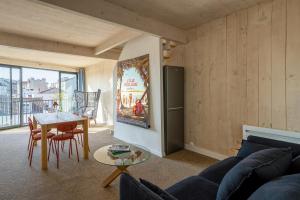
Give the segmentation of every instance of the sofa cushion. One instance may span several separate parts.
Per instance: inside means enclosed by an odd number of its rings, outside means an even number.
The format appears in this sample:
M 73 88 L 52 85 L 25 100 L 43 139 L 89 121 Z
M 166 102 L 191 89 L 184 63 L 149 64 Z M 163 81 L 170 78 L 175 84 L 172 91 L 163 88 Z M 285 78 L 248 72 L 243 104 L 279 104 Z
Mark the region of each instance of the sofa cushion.
M 175 197 L 179 200 L 215 200 L 216 198 L 216 194 L 218 189 L 218 185 L 217 184 L 199 176 L 191 176 L 175 184 L 167 189 L 165 190 L 169 193 Z
M 163 190 L 157 186 L 143 179 L 140 179 L 140 182 L 149 189 L 156 194 L 162 198 L 162 199 L 167 200 L 176 200 L 176 198 L 167 192 Z
M 139 182 L 129 175 L 125 173 L 124 172 L 121 176 L 120 181 L 120 200 L 165 200 L 158 195 L 153 192 L 145 186 Z
M 242 160 L 242 158 L 234 157 L 229 157 L 212 165 L 203 171 L 198 175 L 205 178 L 215 183 L 220 184 L 223 178 L 228 171 L 234 166 Z
M 243 140 L 242 143 L 241 147 L 237 155 L 237 157 L 244 158 L 255 152 L 259 151 L 260 150 L 271 148 L 270 146 L 265 145 L 257 143 L 252 142 L 247 140 Z
M 296 156 L 298 157 L 294 158 L 290 166 L 289 170 L 289 174 L 293 174 L 300 173 L 300 156 Z
M 263 185 L 258 189 L 250 196 L 249 200 L 299 200 L 300 196 L 300 174 L 295 174 L 293 175 L 283 176 L 266 183 Z
M 261 144 L 275 148 L 288 148 L 288 147 L 292 148 L 293 153 L 293 157 L 300 155 L 300 144 L 291 143 L 282 141 L 276 140 L 265 138 L 254 136 L 249 135 L 247 139 L 248 141 L 256 143 Z
M 261 185 L 266 182 L 272 179 L 283 175 L 287 170 L 291 162 L 292 158 L 292 154 L 291 149 L 283 149 L 273 148 L 259 151 L 252 154 L 244 159 L 236 165 L 226 174 L 221 183 L 218 190 L 217 195 L 217 200 L 229 200 L 237 199 L 241 200 L 246 199 Z

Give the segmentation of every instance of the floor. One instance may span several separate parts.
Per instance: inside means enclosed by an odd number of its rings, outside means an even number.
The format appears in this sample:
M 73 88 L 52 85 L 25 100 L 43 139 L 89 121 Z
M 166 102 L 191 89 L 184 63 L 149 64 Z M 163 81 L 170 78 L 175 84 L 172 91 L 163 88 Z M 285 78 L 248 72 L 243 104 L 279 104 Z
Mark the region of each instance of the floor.
M 95 150 L 102 146 L 118 142 L 118 140 L 114 139 L 107 128 L 91 128 L 89 132 L 90 144 L 91 151 L 89 160 L 82 160 L 82 150 L 80 147 L 80 161 L 78 164 L 74 156 L 70 160 L 66 150 L 61 159 L 59 170 L 56 167 L 56 163 L 54 156 L 50 159 L 48 171 L 42 171 L 40 168 L 40 143 L 36 148 L 34 154 L 32 167 L 29 167 L 27 159 L 27 145 L 28 137 L 27 128 L 23 128 L 0 131 L 0 200 L 28 200 L 46 200 L 50 199 L 61 200 L 79 200 L 83 199 L 96 200 L 115 200 L 119 199 L 118 188 L 119 180 L 114 181 L 111 186 L 105 189 L 101 185 L 102 181 L 112 172 L 113 167 L 103 165 L 94 160 L 92 155 Z M 198 173 L 216 161 L 212 159 L 186 150 L 182 150 L 163 159 L 153 155 L 150 160 L 142 164 L 128 168 L 131 174 L 137 178 L 141 177 L 150 181 L 163 188 L 167 187 L 187 176 L 193 175 Z

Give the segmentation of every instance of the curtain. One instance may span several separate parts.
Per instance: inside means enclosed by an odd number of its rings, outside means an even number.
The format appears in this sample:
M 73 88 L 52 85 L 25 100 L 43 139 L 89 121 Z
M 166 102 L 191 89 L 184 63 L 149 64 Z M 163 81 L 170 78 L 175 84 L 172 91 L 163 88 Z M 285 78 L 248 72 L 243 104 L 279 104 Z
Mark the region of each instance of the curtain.
M 83 91 L 84 93 L 85 89 L 85 70 L 84 68 L 80 68 L 78 74 L 78 83 L 79 83 L 78 87 L 78 91 Z

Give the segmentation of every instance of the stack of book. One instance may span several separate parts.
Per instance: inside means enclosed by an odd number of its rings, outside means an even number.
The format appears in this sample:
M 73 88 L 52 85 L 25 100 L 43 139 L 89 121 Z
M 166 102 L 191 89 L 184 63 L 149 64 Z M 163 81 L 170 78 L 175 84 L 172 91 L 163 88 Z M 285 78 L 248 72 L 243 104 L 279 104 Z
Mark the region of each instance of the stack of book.
M 109 155 L 116 157 L 119 155 L 130 152 L 130 145 L 122 144 L 116 144 L 112 145 L 111 147 L 109 147 L 108 151 Z

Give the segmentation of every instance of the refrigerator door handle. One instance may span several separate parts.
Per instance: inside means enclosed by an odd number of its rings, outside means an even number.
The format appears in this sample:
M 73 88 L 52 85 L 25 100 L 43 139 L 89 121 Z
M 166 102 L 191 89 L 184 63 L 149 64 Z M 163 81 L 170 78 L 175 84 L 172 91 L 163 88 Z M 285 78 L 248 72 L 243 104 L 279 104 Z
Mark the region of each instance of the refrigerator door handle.
M 168 108 L 168 111 L 171 111 L 184 109 L 184 107 L 175 107 L 171 108 Z

